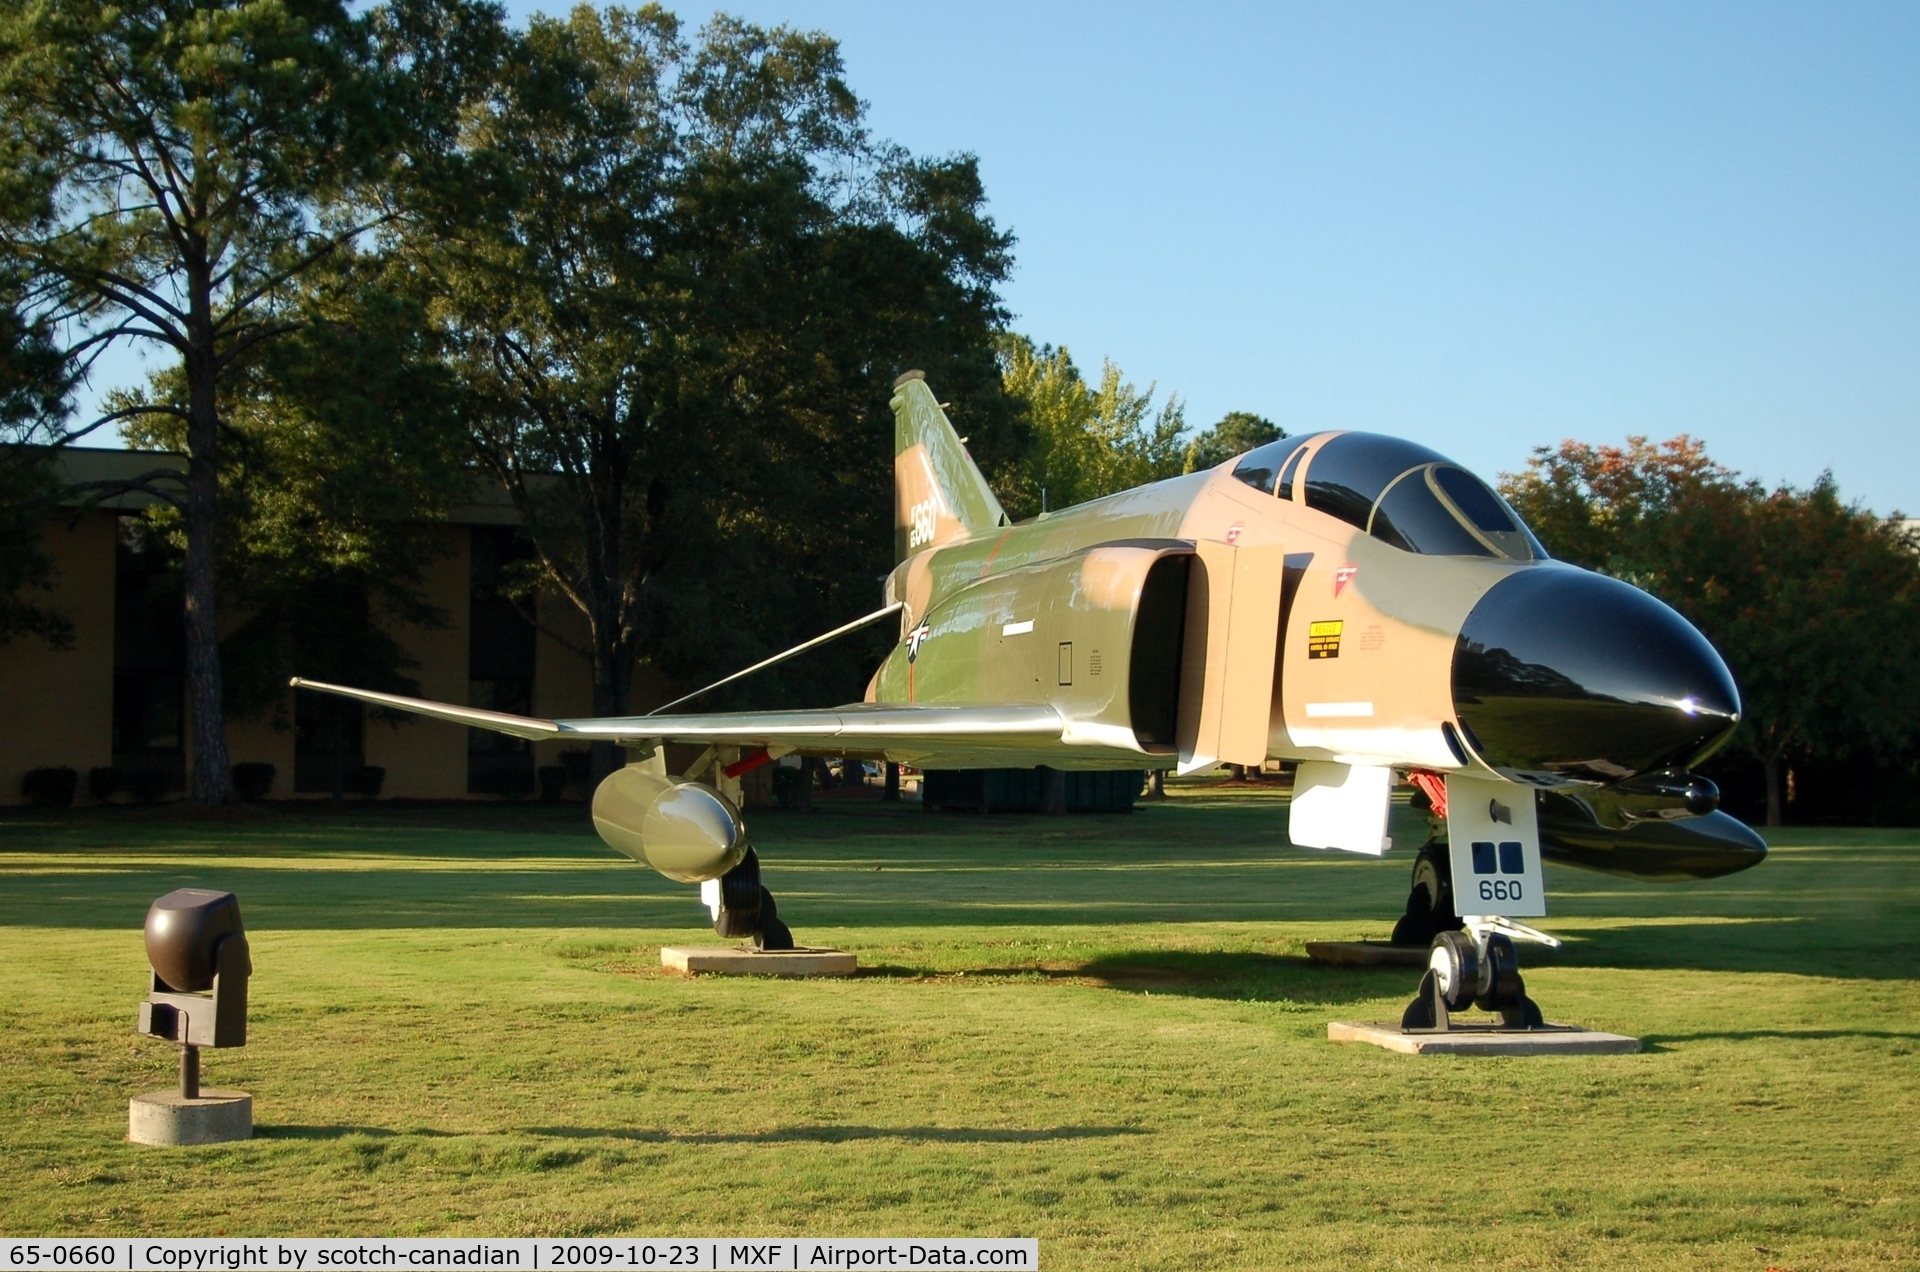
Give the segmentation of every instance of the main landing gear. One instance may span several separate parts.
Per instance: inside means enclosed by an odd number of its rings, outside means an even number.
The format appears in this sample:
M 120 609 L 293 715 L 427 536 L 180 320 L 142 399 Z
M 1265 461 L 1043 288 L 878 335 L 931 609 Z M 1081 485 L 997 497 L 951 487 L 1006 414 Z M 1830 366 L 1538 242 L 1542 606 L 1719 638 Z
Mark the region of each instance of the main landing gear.
M 1414 862 L 1410 891 L 1405 914 L 1397 921 L 1390 939 L 1391 945 L 1406 947 L 1428 947 L 1438 934 L 1462 930 L 1464 924 L 1456 913 L 1451 881 L 1448 851 L 1446 844 L 1432 844 L 1421 849 Z
M 765 951 L 791 950 L 795 948 L 792 932 L 778 917 L 774 897 L 761 883 L 757 853 L 750 847 L 741 861 L 723 876 L 702 885 L 702 898 L 712 911 L 714 928 L 718 936 L 732 939 L 750 937 L 755 948 Z

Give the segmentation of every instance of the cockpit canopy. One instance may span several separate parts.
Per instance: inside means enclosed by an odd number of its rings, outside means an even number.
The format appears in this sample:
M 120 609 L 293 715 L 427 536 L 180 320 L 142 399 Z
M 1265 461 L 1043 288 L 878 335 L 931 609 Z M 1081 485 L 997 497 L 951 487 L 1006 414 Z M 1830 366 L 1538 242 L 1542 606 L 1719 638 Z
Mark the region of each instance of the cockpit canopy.
M 1424 446 L 1400 438 L 1364 433 L 1338 433 L 1321 445 L 1305 465 L 1306 505 L 1336 517 L 1401 550 L 1427 555 L 1472 556 L 1525 560 L 1546 559 L 1547 552 L 1501 498 L 1474 475 Z M 1234 467 L 1235 478 L 1281 499 L 1292 499 L 1305 444 L 1323 433 L 1277 440 L 1245 454 Z

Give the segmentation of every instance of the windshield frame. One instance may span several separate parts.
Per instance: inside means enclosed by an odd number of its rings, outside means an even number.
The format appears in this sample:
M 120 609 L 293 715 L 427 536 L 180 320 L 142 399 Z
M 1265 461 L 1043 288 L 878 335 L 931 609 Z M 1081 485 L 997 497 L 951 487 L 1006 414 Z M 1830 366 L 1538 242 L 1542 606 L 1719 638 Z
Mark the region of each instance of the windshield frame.
M 1286 458 L 1278 475 L 1286 477 L 1293 500 L 1362 531 L 1384 545 L 1416 555 L 1478 558 L 1482 553 L 1431 552 L 1398 543 L 1379 532 L 1386 527 L 1380 520 L 1382 504 L 1408 479 L 1418 479 L 1423 493 L 1490 559 L 1521 563 L 1551 559 L 1529 526 L 1495 488 L 1461 464 L 1420 443 L 1390 435 L 1345 431 L 1304 435 L 1320 442 L 1310 449 L 1302 447 Z M 1334 445 L 1365 446 L 1377 438 L 1382 452 L 1400 451 L 1421 457 L 1383 483 L 1362 517 L 1357 518 L 1358 500 L 1343 498 L 1336 510 L 1325 497 L 1315 500 L 1315 469 Z M 1460 474 L 1492 499 L 1516 529 L 1498 532 L 1483 530 L 1437 479 L 1441 469 Z M 1364 454 L 1336 456 L 1341 468 L 1358 467 L 1365 462 Z M 1350 496 L 1365 493 L 1343 487 L 1341 493 Z

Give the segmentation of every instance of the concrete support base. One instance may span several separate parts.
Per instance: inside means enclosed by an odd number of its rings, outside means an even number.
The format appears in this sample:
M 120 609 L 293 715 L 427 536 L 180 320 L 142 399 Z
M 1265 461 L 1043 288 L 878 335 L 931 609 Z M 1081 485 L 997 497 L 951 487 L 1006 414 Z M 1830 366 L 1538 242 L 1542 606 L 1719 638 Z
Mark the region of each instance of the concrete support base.
M 1505 1030 L 1489 1025 L 1456 1023 L 1450 1031 L 1435 1033 L 1406 1033 L 1395 1023 L 1331 1022 L 1327 1027 L 1330 1041 L 1364 1043 L 1407 1054 L 1497 1055 L 1506 1056 L 1627 1054 L 1638 1053 L 1643 1046 L 1638 1038 L 1551 1024 L 1536 1030 Z
M 251 1095 L 242 1091 L 205 1089 L 198 1098 L 187 1098 L 174 1091 L 157 1091 L 134 1097 L 129 1104 L 129 1140 L 140 1144 L 176 1146 L 229 1142 L 250 1138 L 253 1130 Z
M 748 947 L 716 946 L 662 947 L 661 964 L 666 970 L 689 974 L 754 975 L 795 978 L 852 976 L 857 970 L 856 956 L 848 952 L 830 949 L 802 948 L 780 951 L 763 951 Z

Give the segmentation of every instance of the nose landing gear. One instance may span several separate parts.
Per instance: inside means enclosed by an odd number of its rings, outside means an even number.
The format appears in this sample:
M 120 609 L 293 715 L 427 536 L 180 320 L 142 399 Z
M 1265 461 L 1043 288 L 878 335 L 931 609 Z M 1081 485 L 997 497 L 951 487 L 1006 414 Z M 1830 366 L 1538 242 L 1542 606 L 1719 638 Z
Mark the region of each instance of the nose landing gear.
M 1542 1028 L 1545 1021 L 1537 1005 L 1526 995 L 1514 946 L 1507 934 L 1488 930 L 1480 940 L 1471 932 L 1445 931 L 1434 937 L 1429 965 L 1415 998 L 1402 1015 L 1401 1028 L 1407 1032 L 1446 1032 L 1456 1027 L 1450 1016 L 1471 1007 L 1498 1014 L 1498 1025 L 1476 1025 L 1477 1030 L 1525 1030 Z

